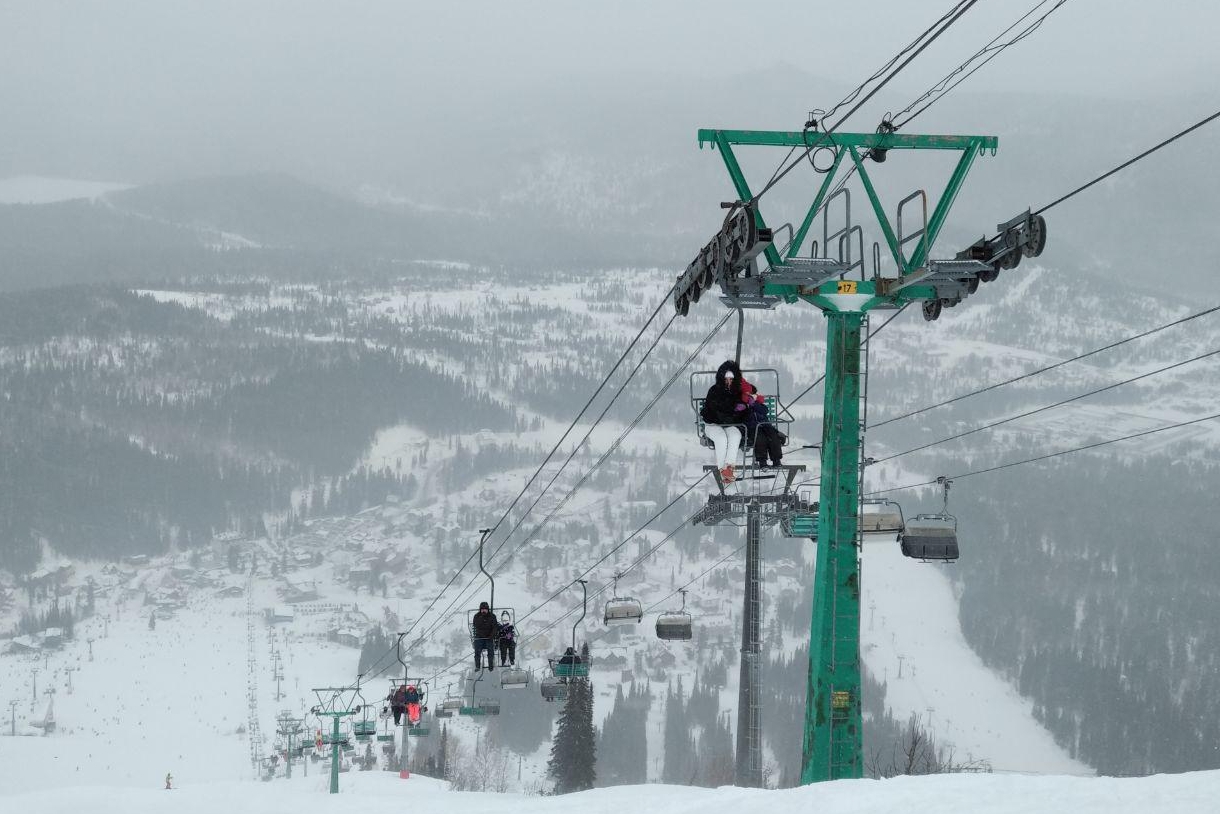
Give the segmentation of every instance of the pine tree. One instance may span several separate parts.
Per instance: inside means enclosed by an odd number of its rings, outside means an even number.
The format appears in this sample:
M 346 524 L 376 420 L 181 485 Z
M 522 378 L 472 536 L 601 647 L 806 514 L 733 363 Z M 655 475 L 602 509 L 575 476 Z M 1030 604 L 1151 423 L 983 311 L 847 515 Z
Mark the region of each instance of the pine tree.
M 667 690 L 666 713 L 663 747 L 664 751 L 664 761 L 662 773 L 662 783 L 688 785 L 693 781 L 696 767 L 695 744 L 691 735 L 686 713 L 682 681 L 679 675 L 676 691 L 672 688 Z
M 591 789 L 596 781 L 596 734 L 593 724 L 593 692 L 589 679 L 572 679 L 569 685 L 569 696 L 560 714 L 548 765 L 548 774 L 556 780 L 556 792 L 560 794 Z
M 439 779 L 448 779 L 447 775 L 448 769 L 448 758 L 449 740 L 447 723 L 442 728 L 439 748 L 437 756 L 436 775 Z

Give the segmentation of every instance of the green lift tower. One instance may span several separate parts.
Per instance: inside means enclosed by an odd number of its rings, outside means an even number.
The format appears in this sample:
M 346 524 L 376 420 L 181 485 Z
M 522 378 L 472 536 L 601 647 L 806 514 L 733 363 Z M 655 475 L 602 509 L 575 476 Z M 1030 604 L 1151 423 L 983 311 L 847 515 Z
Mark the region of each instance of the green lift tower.
M 899 134 L 886 127 L 872 134 L 719 130 L 699 130 L 698 140 L 720 151 L 737 193 L 721 229 L 676 280 L 674 306 L 681 316 L 715 284 L 729 307 L 771 309 L 782 303 L 806 302 L 821 310 L 828 322 L 818 515 L 790 519 L 786 526 L 811 530 L 817 548 L 801 783 L 863 776 L 859 649 L 860 629 L 860 504 L 864 428 L 861 404 L 867 352 L 863 353 L 869 312 L 920 303 L 925 319 L 936 320 L 943 307 L 953 307 L 1024 257 L 1040 255 L 1046 239 L 1045 221 L 1028 211 L 997 227 L 997 236 L 981 239 L 950 259 L 932 260 L 929 253 L 976 157 L 995 152 L 998 142 L 995 136 L 921 135 Z M 775 147 L 833 155 L 810 206 L 786 245 L 778 246 L 733 151 L 740 146 Z M 899 202 L 892 225 L 870 177 L 868 163 L 879 164 L 896 150 L 951 151 L 960 155 L 947 184 L 930 211 L 927 193 L 920 189 Z M 861 226 L 851 223 L 850 191 L 842 184 L 831 192 L 840 171 L 857 173 L 894 266 L 882 265 L 883 244 L 873 243 L 870 269 Z M 822 240 L 801 254 L 818 213 L 823 214 Z

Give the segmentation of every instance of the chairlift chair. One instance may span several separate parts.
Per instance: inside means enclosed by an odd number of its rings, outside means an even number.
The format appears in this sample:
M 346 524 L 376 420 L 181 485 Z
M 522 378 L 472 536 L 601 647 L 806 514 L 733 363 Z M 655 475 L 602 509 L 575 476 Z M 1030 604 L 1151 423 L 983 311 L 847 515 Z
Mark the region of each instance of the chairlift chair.
M 952 561 L 958 559 L 959 553 L 956 525 L 956 517 L 939 512 L 938 514 L 920 514 L 907 523 L 901 538 L 901 549 L 904 556 L 922 560 Z
M 778 370 L 769 368 L 742 369 L 742 377 L 757 388 L 764 396 L 764 402 L 767 408 L 768 422 L 775 426 L 784 436 L 783 446 L 787 446 L 793 418 L 788 409 L 782 405 Z M 707 392 L 716 381 L 717 371 L 696 371 L 690 375 L 690 397 L 695 419 L 696 433 L 701 444 L 709 449 L 714 448 L 713 442 L 707 437 L 702 416 L 702 410 Z M 747 450 L 746 460 L 752 460 L 752 450 Z M 742 429 L 743 439 L 745 438 L 745 423 L 737 425 Z
M 382 732 L 376 736 L 376 741 L 384 743 L 391 743 L 395 740 L 395 736 L 390 730 L 390 721 L 392 717 L 388 709 L 383 709 L 379 716 L 382 723 Z
M 583 678 L 589 676 L 589 659 L 579 653 L 576 647 L 576 631 L 587 615 L 587 580 L 579 579 L 575 581 L 582 586 L 582 614 L 572 626 L 572 646 L 561 657 L 549 659 L 548 663 L 554 678 L 567 681 L 573 678 Z
M 937 479 L 942 484 L 944 492 L 944 504 L 940 513 L 920 514 L 906 523 L 901 536 L 901 550 L 904 556 L 927 561 L 953 561 L 959 558 L 956 517 L 947 512 L 947 501 L 951 481 L 942 476 Z
M 604 624 L 608 626 L 620 626 L 641 623 L 643 612 L 642 602 L 632 597 L 621 597 L 617 595 L 617 585 L 622 573 L 616 573 L 613 580 L 613 597 L 606 602 L 604 609 Z
M 865 499 L 859 521 L 860 530 L 864 534 L 901 534 L 905 525 L 901 507 L 897 502 L 884 499 Z
M 579 678 L 588 677 L 589 673 L 589 664 L 587 659 L 579 654 L 575 654 L 575 661 L 564 662 L 560 659 L 551 661 L 552 671 L 555 676 L 561 678 Z
M 500 714 L 500 704 L 498 700 L 477 698 L 477 683 L 482 680 L 483 671 L 475 671 L 470 690 L 470 695 L 463 698 L 463 702 L 458 711 L 459 716 L 479 717 Z
M 494 577 L 485 569 L 483 557 L 484 544 L 493 529 L 480 529 L 481 538 L 478 545 L 479 561 L 479 570 L 488 578 L 490 589 L 490 595 L 488 603 L 491 613 L 498 626 L 500 615 L 506 612 L 509 614 L 509 624 L 516 625 L 515 609 L 508 607 L 496 607 L 495 602 L 495 584 Z M 472 650 L 475 646 L 476 637 L 474 627 L 474 619 L 479 609 L 467 610 L 467 630 L 471 640 Z M 493 636 L 491 659 L 495 658 L 495 640 Z
M 693 620 L 691 614 L 685 611 L 686 593 L 688 592 L 684 589 L 680 591 L 682 598 L 682 610 L 664 612 L 658 615 L 655 628 L 657 637 L 662 640 L 673 641 L 690 641 L 693 637 Z
M 449 689 L 446 696 L 436 710 L 437 717 L 452 717 L 453 712 L 458 711 L 463 705 L 463 700 L 462 696 L 453 696 L 451 690 L 453 684 L 449 684 Z
M 567 683 L 562 679 L 556 676 L 548 676 L 543 678 L 540 684 L 540 690 L 542 698 L 548 702 L 559 702 L 567 700 L 569 689 Z
M 508 690 L 515 690 L 524 689 L 528 687 L 530 679 L 530 675 L 528 671 L 523 668 L 515 667 L 501 667 L 500 674 L 500 683 L 501 689 Z

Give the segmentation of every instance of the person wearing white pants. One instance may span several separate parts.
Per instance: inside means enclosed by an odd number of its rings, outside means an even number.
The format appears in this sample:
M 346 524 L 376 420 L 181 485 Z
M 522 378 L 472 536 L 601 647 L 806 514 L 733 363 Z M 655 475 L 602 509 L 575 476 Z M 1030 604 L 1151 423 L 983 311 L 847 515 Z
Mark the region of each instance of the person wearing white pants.
M 712 441 L 715 451 L 715 465 L 723 474 L 726 467 L 731 471 L 733 459 L 742 442 L 742 427 L 730 425 L 705 424 L 705 435 Z M 730 476 L 728 480 L 735 479 Z
M 701 416 L 704 422 L 704 435 L 712 441 L 716 456 L 716 465 L 723 483 L 732 483 L 735 479 L 732 460 L 743 440 L 742 429 L 739 425 L 744 422 L 746 405 L 742 399 L 741 371 L 736 361 L 727 359 L 717 370 L 716 382 L 709 388 L 702 407 Z

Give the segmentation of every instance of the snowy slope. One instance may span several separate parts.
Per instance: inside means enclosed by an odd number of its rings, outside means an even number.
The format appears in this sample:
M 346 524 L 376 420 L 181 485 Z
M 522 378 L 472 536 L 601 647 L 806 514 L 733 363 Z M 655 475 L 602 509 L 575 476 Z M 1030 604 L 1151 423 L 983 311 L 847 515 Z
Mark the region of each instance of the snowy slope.
M 1032 715 L 1032 703 L 989 669 L 965 642 L 958 619 L 958 605 L 950 583 L 951 566 L 922 563 L 903 557 L 896 543 L 868 542 L 863 554 L 862 658 L 874 676 L 886 682 L 886 704 L 899 720 L 917 713 L 939 742 L 951 744 L 959 759 L 984 758 L 997 770 L 1074 774 L 1091 773 L 1087 766 L 1067 756 Z
M 842 781 L 789 790 L 764 791 L 729 788 L 710 789 L 655 785 L 615 787 L 559 797 L 450 792 L 440 782 L 417 776 L 404 781 L 389 773 L 350 773 L 342 775 L 340 795 L 326 795 L 326 779 L 314 776 L 275 783 L 197 783 L 183 777 L 181 787 L 169 792 L 156 788 L 157 777 L 141 788 L 80 788 L 21 794 L 5 798 L 6 808 L 30 814 L 134 814 L 173 811 L 177 814 L 214 814 L 219 811 L 235 814 L 286 814 L 307 811 L 372 814 L 408 811 L 419 814 L 477 811 L 481 814 L 559 814 L 578 810 L 584 814 L 618 814 L 624 811 L 671 814 L 802 814 L 814 810 L 824 814 L 902 811 L 907 814 L 1148 814 L 1155 812 L 1198 814 L 1215 811 L 1220 788 L 1220 771 L 1132 779 L 1048 777 L 1009 775 L 948 775 L 873 781 Z

